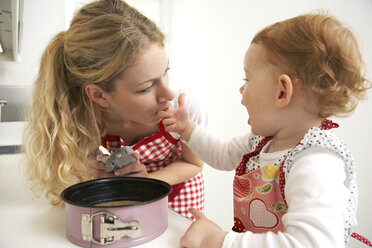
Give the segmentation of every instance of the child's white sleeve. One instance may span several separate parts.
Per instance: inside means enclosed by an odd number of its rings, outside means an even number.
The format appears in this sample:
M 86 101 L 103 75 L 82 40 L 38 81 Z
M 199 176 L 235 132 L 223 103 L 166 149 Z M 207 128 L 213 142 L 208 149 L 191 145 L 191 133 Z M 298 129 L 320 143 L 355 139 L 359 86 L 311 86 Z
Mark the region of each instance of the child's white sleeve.
M 320 148 L 313 148 L 300 153 L 296 157 L 291 170 L 288 175 L 285 190 L 285 195 L 288 206 L 288 211 L 283 217 L 284 232 L 279 232 L 276 234 L 272 232 L 257 234 L 250 232 L 242 233 L 230 232 L 226 235 L 223 246 L 224 248 L 231 247 L 268 247 L 273 248 L 280 247 L 284 247 L 288 248 L 293 247 L 344 247 L 344 219 L 346 215 L 347 203 L 350 193 L 345 184 L 346 179 L 345 164 L 343 159 L 334 152 Z
M 202 128 L 197 124 L 191 135 L 189 141 L 185 144 L 190 147 L 194 153 L 196 155 L 212 167 L 221 170 L 234 170 L 238 166 L 242 156 L 246 153 L 250 152 L 249 147 L 249 133 L 243 136 L 237 137 L 230 140 L 226 142 L 212 135 L 206 130 Z

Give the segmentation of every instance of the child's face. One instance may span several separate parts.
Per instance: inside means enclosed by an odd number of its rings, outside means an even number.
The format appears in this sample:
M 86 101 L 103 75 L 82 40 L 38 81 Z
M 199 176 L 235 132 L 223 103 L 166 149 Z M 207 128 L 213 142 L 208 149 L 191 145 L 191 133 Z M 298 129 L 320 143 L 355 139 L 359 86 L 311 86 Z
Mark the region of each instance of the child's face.
M 118 121 L 128 121 L 136 123 L 141 123 L 147 125 L 152 125 L 158 123 L 161 119 L 156 115 L 159 111 L 163 110 L 169 106 L 169 101 L 174 98 L 174 94 L 168 86 L 169 82 L 168 75 L 168 58 L 164 48 L 154 43 L 144 52 L 137 63 L 126 71 L 123 76 L 115 80 L 116 88 L 112 93 L 109 93 L 109 101 L 110 105 L 108 111 L 110 118 L 114 118 Z
M 244 61 L 245 81 L 244 85 L 240 88 L 240 92 L 242 95 L 241 103 L 246 107 L 249 117 L 248 124 L 251 125 L 251 131 L 255 134 L 265 136 L 272 135 L 274 131 L 272 126 L 273 118 L 275 115 L 275 106 L 274 102 L 275 98 L 275 91 L 276 71 L 273 65 L 269 64 L 266 58 L 266 53 L 262 45 L 252 43 L 245 54 Z

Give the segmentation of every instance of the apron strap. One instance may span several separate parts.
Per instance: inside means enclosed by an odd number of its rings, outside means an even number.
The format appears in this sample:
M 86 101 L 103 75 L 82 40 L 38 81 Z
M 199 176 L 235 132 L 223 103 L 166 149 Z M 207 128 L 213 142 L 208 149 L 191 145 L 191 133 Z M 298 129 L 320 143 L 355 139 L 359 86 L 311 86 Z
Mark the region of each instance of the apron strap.
M 284 190 L 285 184 L 286 183 L 285 180 L 284 165 L 287 158 L 287 156 L 286 156 L 283 161 L 281 165 L 280 170 L 279 183 L 282 196 L 286 205 L 288 206 L 287 202 L 286 202 Z M 323 130 L 329 130 L 334 128 L 338 128 L 340 126 L 336 123 L 335 123 L 328 119 L 324 119 L 322 122 L 320 127 L 319 128 Z
M 284 194 L 285 178 L 283 168 L 286 157 L 282 163 L 280 171 L 280 187 L 282 195 L 286 205 L 288 206 L 286 202 Z M 324 119 L 321 124 L 320 129 L 327 130 L 333 129 L 334 128 L 338 128 L 339 126 L 338 124 L 331 121 L 332 120 Z M 355 232 L 351 234 L 351 238 L 352 237 L 369 246 L 372 247 L 372 243 L 368 239 L 363 236 Z
M 246 166 L 247 163 L 250 158 L 254 156 L 257 156 L 265 145 L 269 141 L 273 138 L 273 136 L 269 136 L 267 137 L 266 137 L 259 142 L 255 150 L 254 151 L 243 155 L 243 156 L 238 166 L 235 170 L 235 175 L 238 176 L 245 174 Z
M 285 180 L 284 166 L 287 156 L 286 156 L 280 166 L 279 183 L 281 194 L 283 198 L 285 204 L 288 208 L 288 205 L 286 201 L 284 190 L 285 184 L 286 183 Z
M 371 247 L 372 247 L 372 245 L 371 241 L 368 240 L 368 239 L 361 235 L 354 232 L 354 233 L 351 234 L 351 238 L 352 237 L 358 240 Z
M 186 183 L 187 182 L 181 182 L 181 183 L 173 185 L 172 186 L 172 191 L 170 195 L 168 197 L 168 201 L 170 202 L 174 201 L 175 198 L 180 195 L 181 190 L 185 187 Z

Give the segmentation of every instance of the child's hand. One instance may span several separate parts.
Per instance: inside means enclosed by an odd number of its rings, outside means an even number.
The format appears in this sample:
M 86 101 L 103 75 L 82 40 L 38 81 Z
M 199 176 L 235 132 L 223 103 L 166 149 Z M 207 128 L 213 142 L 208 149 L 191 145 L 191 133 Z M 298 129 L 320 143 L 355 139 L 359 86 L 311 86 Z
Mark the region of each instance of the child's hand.
M 223 242 L 227 232 L 223 231 L 219 226 L 205 217 L 203 213 L 191 207 L 189 210 L 191 214 L 192 213 L 196 220 L 194 223 L 192 223 L 180 241 L 181 248 L 198 248 L 202 247 L 205 248 L 209 248 L 222 247 Z
M 178 99 L 178 108 L 175 109 L 170 107 L 167 110 L 158 112 L 158 116 L 163 119 L 163 123 L 164 127 L 167 132 L 176 132 L 181 135 L 182 139 L 188 140 L 188 138 L 191 132 L 194 127 L 194 123 L 189 119 L 188 113 L 184 102 L 185 100 L 185 95 L 181 93 Z

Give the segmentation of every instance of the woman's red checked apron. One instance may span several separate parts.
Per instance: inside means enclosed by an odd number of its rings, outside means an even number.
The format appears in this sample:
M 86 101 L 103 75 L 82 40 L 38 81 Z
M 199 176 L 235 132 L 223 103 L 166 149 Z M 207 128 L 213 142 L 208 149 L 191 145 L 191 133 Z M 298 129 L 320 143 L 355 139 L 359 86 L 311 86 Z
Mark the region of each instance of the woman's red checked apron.
M 164 168 L 168 165 L 177 160 L 180 159 L 182 149 L 180 140 L 177 140 L 164 130 L 163 124 L 159 121 L 159 131 L 152 135 L 141 140 L 130 148 L 139 153 L 140 157 L 140 162 L 146 166 L 147 172 L 150 173 Z M 172 186 L 172 192 L 168 198 L 169 203 L 168 204 L 169 208 L 190 219 L 194 219 L 192 215 L 189 213 L 188 208 L 193 207 L 201 211 L 204 209 L 204 182 L 202 173 L 199 173 L 198 175 L 182 183 Z M 125 145 L 123 140 L 118 136 L 106 136 L 101 138 L 101 144 L 111 152 Z

